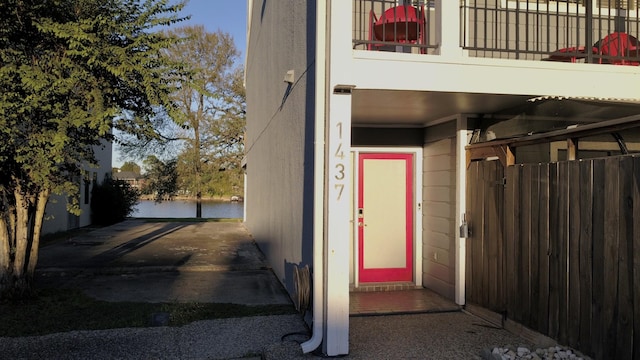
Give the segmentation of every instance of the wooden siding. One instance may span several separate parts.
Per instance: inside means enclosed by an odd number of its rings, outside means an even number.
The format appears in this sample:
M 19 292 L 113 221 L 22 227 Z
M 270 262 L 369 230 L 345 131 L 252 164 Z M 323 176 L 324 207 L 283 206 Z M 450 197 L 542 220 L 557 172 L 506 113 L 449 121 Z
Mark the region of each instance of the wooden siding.
M 454 254 L 455 228 L 455 139 L 447 138 L 432 142 L 424 145 L 423 162 L 423 255 L 423 285 L 437 292 L 446 297 L 453 299 L 454 295 L 455 253 Z
M 467 218 L 473 231 L 467 242 L 466 275 L 467 302 L 480 305 L 598 359 L 640 359 L 640 228 L 640 187 L 640 156 L 615 157 L 544 164 L 510 166 L 506 170 L 496 161 L 473 162 L 467 172 Z

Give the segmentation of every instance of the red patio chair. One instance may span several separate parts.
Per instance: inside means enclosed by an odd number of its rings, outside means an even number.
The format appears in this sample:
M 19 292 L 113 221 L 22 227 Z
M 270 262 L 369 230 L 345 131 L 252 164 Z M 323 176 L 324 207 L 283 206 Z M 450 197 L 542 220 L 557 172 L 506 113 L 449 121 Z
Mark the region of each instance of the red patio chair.
M 571 47 L 559 49 L 550 54 L 548 57 L 542 60 L 548 61 L 569 62 L 575 63 L 579 59 L 583 59 L 587 57 L 587 50 L 583 45 L 578 47 Z M 591 50 L 593 54 L 598 54 L 598 48 L 593 46 Z
M 637 39 L 633 36 L 623 32 L 615 32 L 608 35 L 596 44 L 599 50 L 600 56 L 602 54 L 601 63 L 608 63 L 618 65 L 629 65 L 636 66 L 640 65 L 640 59 L 638 56 L 638 50 L 640 47 Z
M 425 27 L 426 21 L 423 4 L 419 8 L 409 5 L 402 5 L 387 9 L 378 19 L 373 10 L 370 11 L 369 28 L 369 38 L 370 42 L 368 48 L 370 50 L 390 45 L 384 43 L 397 43 L 426 44 L 425 37 Z M 426 49 L 421 47 L 420 52 L 425 53 Z

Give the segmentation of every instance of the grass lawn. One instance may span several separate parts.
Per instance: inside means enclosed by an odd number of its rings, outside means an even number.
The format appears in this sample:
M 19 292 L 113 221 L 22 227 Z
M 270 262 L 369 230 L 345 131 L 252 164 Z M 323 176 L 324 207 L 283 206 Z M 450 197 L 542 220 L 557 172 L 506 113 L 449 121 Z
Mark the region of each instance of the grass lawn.
M 40 289 L 37 298 L 31 300 L 15 301 L 7 301 L 0 303 L 0 337 L 16 337 L 46 334 L 76 330 L 92 330 L 134 327 L 151 327 L 152 315 L 158 313 L 169 313 L 169 326 L 181 326 L 197 320 L 267 315 L 296 314 L 294 307 L 290 305 L 250 306 L 231 304 L 201 303 L 156 303 L 108 302 L 95 300 L 83 294 L 80 290 L 66 289 Z

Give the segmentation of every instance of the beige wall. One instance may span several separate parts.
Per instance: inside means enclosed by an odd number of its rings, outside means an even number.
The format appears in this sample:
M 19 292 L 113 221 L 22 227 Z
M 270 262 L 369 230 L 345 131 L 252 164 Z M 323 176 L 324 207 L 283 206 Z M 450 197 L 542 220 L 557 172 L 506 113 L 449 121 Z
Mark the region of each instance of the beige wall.
M 251 1 L 250 35 L 248 39 L 247 58 L 245 66 L 247 98 L 247 127 L 245 145 L 247 162 L 246 224 L 276 274 L 289 291 L 293 293 L 293 265 L 310 264 L 312 257 L 313 137 L 314 112 L 315 34 L 314 17 L 309 24 L 306 17 L 314 10 L 315 3 L 298 0 L 285 2 L 277 1 Z M 294 70 L 293 84 L 282 81 L 289 70 Z
M 455 148 L 456 142 L 455 138 L 447 138 L 425 143 L 423 157 L 423 265 L 423 285 L 450 299 L 454 299 L 455 271 L 455 207 L 456 203 L 455 194 Z

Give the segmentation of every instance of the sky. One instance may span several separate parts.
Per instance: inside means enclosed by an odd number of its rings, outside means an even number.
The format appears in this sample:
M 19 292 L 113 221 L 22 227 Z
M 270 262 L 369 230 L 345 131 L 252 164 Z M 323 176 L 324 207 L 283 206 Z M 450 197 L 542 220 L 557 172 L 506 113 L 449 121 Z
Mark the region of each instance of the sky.
M 180 26 L 188 24 L 191 25 L 204 25 L 207 30 L 213 32 L 219 29 L 230 34 L 234 39 L 237 47 L 244 55 L 246 43 L 246 30 L 247 0 L 189 0 L 182 12 L 182 15 L 191 15 L 191 20 L 177 24 Z
M 207 31 L 214 32 L 218 30 L 228 33 L 233 37 L 237 48 L 240 52 L 240 61 L 244 61 L 244 57 L 246 44 L 246 32 L 247 0 L 189 0 L 180 15 L 183 16 L 192 15 L 189 20 L 178 23 L 177 26 L 194 25 L 204 25 Z M 128 159 L 122 159 L 114 143 L 112 158 L 112 167 L 119 167 Z

